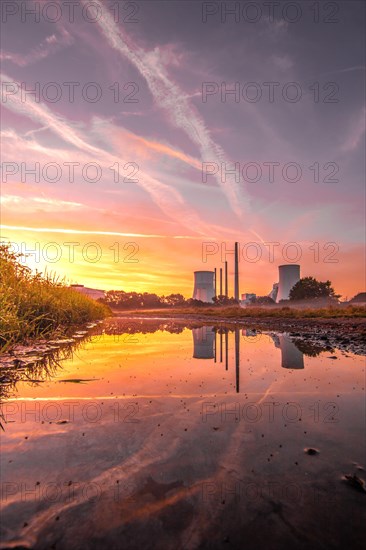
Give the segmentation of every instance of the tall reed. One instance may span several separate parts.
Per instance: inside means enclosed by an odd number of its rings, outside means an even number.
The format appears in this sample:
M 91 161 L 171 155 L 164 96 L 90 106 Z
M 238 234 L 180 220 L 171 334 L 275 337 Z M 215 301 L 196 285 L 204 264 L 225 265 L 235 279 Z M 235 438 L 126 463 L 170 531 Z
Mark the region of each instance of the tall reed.
M 72 326 L 103 318 L 109 315 L 110 311 L 108 307 L 81 294 L 49 275 L 44 276 L 39 273 L 33 274 L 29 268 L 20 262 L 20 254 L 13 253 L 8 243 L 0 243 L 0 351 L 4 351 L 10 346 L 18 342 L 25 342 L 35 338 L 51 336 L 53 334 L 63 332 Z

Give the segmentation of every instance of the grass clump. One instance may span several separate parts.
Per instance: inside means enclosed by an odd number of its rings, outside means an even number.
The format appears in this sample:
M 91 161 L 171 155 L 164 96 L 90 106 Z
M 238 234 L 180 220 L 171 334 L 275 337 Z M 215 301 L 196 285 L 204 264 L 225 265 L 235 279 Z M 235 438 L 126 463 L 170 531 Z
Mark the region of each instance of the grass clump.
M 104 318 L 110 314 L 109 308 L 77 292 L 51 277 L 45 277 L 39 273 L 33 274 L 30 269 L 19 261 L 20 254 L 13 253 L 7 243 L 0 243 L 0 351 L 4 351 L 10 346 L 18 342 L 25 342 L 35 338 L 51 336 L 56 333 L 62 332 L 75 325 Z

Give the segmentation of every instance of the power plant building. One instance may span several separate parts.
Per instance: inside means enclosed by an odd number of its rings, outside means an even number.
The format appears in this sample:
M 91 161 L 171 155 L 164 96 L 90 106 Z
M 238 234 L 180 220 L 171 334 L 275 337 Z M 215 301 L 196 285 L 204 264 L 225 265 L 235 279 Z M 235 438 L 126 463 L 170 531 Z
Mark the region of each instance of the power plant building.
M 254 293 L 245 293 L 241 295 L 241 305 L 247 305 L 255 301 L 256 297 L 256 294 Z
M 278 293 L 278 283 L 274 283 L 271 292 L 267 295 L 276 302 L 277 297 Z
M 300 280 L 300 265 L 296 264 L 288 264 L 279 266 L 279 276 L 278 291 L 276 301 L 278 302 L 281 300 L 288 300 L 290 291 L 295 284 Z
M 214 271 L 194 271 L 194 284 L 193 299 L 199 300 L 203 302 L 212 302 L 215 296 L 214 275 Z

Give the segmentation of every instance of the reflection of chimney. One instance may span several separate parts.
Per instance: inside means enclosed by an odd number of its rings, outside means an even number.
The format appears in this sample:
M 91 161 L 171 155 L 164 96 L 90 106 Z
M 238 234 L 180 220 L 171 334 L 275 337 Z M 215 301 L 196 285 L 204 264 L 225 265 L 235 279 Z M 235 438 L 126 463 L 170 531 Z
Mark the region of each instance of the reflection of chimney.
M 304 369 L 304 358 L 303 354 L 292 341 L 290 337 L 286 334 L 275 334 L 271 335 L 276 347 L 281 349 L 281 364 L 282 368 L 293 369 Z
M 217 333 L 215 329 L 214 334 L 214 361 L 216 364 L 217 358 Z
M 220 363 L 222 363 L 223 357 L 223 334 L 221 329 L 220 331 Z
M 228 263 L 229 262 L 225 261 L 225 295 L 227 299 L 228 297 Z
M 230 330 L 226 329 L 225 334 L 225 370 L 228 370 L 228 351 L 229 347 L 228 345 L 229 331 Z
M 193 358 L 206 359 L 211 359 L 215 357 L 214 352 L 215 333 L 212 328 L 206 327 L 199 328 L 194 328 L 192 329 L 194 348 Z
M 234 279 L 234 294 L 235 300 L 239 301 L 239 265 L 238 248 L 238 244 L 239 243 L 235 242 L 235 264 L 234 268 L 235 272 Z
M 240 375 L 240 337 L 239 328 L 235 328 L 235 356 L 236 376 L 236 392 L 239 393 Z

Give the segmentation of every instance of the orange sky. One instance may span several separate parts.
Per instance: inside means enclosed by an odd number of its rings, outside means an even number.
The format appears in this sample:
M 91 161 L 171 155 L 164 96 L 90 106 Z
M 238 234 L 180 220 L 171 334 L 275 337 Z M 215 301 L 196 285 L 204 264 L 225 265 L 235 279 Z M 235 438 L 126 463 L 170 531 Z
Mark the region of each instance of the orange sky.
M 2 233 L 14 243 L 14 249 L 24 252 L 28 251 L 26 262 L 33 269 L 54 273 L 70 282 L 107 290 L 115 289 L 128 291 L 155 292 L 160 295 L 178 292 L 189 298 L 193 293 L 193 270 L 211 270 L 222 267 L 221 250 L 229 265 L 229 294 L 233 295 L 233 246 L 232 240 L 163 237 L 151 237 L 87 234 L 63 231 L 53 232 L 44 228 L 39 232 L 24 229 L 4 228 Z M 319 262 L 315 261 L 316 248 L 313 242 L 297 242 L 297 248 L 291 245 L 287 247 L 287 258 L 301 250 L 301 276 L 314 276 L 321 280 L 331 280 L 337 293 L 349 298 L 363 289 L 363 273 L 353 269 L 361 261 L 363 250 L 355 248 L 336 251 L 332 245 L 323 251 L 324 243 L 319 243 Z M 240 292 L 254 292 L 258 295 L 268 294 L 274 282 L 278 281 L 278 265 L 289 262 L 284 256 L 282 246 L 274 247 L 273 261 L 270 261 L 270 246 L 262 244 L 255 236 L 246 240 L 239 240 L 241 257 L 240 266 Z M 257 254 L 263 257 L 256 262 L 252 262 Z M 250 242 L 257 244 L 245 247 Z M 332 259 L 338 261 L 329 263 Z

